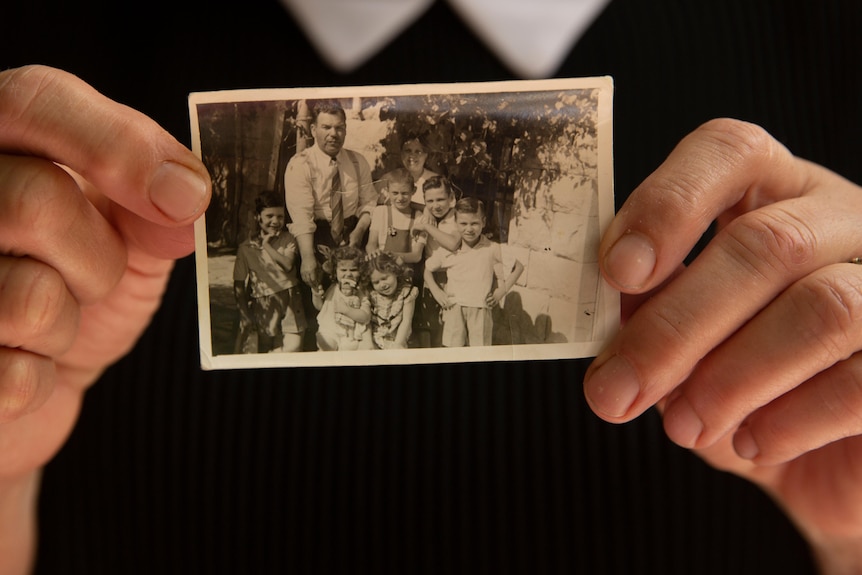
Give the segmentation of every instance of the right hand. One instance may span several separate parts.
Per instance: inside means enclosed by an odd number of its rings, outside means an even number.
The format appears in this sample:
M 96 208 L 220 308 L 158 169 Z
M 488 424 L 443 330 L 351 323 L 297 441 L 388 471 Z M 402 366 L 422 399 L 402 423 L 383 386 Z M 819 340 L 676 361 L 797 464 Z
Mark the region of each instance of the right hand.
M 321 270 L 316 258 L 312 256 L 313 257 L 303 257 L 301 261 L 300 270 L 300 274 L 303 281 L 312 288 L 318 288 L 321 284 Z
M 453 305 L 449 298 L 447 294 L 441 291 L 432 291 L 433 296 L 442 309 L 446 310 L 450 309 Z
M 618 423 L 629 421 L 654 404 L 661 410 L 667 435 L 681 446 L 692 449 L 712 465 L 744 477 L 768 491 L 813 545 L 826 573 L 862 573 L 862 266 L 850 262 L 862 255 L 862 187 L 822 167 L 797 157 L 762 128 L 737 120 L 719 119 L 706 123 L 681 141 L 662 165 L 632 192 L 605 232 L 598 254 L 606 280 L 623 292 L 623 325 L 587 373 L 585 392 L 590 405 L 601 418 Z M 713 220 L 717 223 L 715 235 L 687 268 L 682 262 Z
M 130 350 L 158 308 L 174 259 L 190 254 L 194 247 L 193 222 L 206 210 L 212 188 L 206 168 L 191 152 L 149 118 L 102 95 L 78 78 L 50 67 L 32 66 L 0 72 L 0 375 L 0 480 L 11 482 L 32 476 L 61 446 L 75 422 L 84 390 L 110 365 Z
M 426 221 L 424 216 L 419 218 L 414 221 L 411 229 L 414 233 L 414 234 L 422 232 L 426 232 L 430 224 Z

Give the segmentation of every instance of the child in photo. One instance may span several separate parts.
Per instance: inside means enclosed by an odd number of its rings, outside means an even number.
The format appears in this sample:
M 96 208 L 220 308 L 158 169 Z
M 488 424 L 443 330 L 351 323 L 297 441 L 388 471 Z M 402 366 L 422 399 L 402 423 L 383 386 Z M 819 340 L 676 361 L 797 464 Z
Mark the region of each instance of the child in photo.
M 373 349 L 369 324 L 371 313 L 371 303 L 367 293 L 363 286 L 364 272 L 364 255 L 358 248 L 351 246 L 344 246 L 329 250 L 324 250 L 328 256 L 323 268 L 334 280 L 324 292 L 322 287 L 312 293 L 313 304 L 318 311 L 317 319 L 318 325 L 317 339 L 318 349 L 324 351 Z
M 376 207 L 372 213 L 366 250 L 372 256 L 383 250 L 409 264 L 417 264 L 422 259 L 425 242 L 425 235 L 414 232 L 414 225 L 422 216 L 422 211 L 413 208 L 411 201 L 414 191 L 414 178 L 406 168 L 399 168 L 387 173 L 384 177 L 384 184 L 388 190 L 388 203 Z
M 412 329 L 412 321 L 418 290 L 411 282 L 412 270 L 388 253 L 381 252 L 369 258 L 368 262 L 370 283 L 372 289 L 370 293 L 372 315 L 371 320 L 373 342 L 378 349 L 406 349 Z
M 423 258 L 428 259 L 442 249 L 444 255 L 456 251 L 460 245 L 461 239 L 455 220 L 454 213 L 455 196 L 451 185 L 447 178 L 438 175 L 428 179 L 423 183 L 424 206 L 423 216 L 414 225 L 414 229 L 427 235 Z M 428 286 L 430 282 L 445 290 L 446 280 L 446 270 L 440 270 L 433 272 L 427 270 L 427 266 L 423 266 L 423 279 L 413 324 L 415 347 L 440 347 L 442 343 L 442 324 L 441 315 L 442 309 Z
M 461 244 L 455 252 L 445 254 L 440 250 L 426 261 L 426 273 L 442 269 L 447 271 L 447 282 L 444 290 L 432 280 L 427 285 L 442 308 L 443 331 L 442 344 L 447 347 L 474 346 L 491 346 L 493 325 L 492 310 L 513 287 L 523 271 L 523 265 L 516 260 L 511 271 L 507 274 L 502 273 L 502 258 L 500 245 L 490 240 L 482 234 L 486 221 L 484 204 L 476 198 L 462 198 L 454 207 L 455 219 L 461 238 Z M 495 277 L 498 285 L 495 290 Z
M 256 228 L 238 248 L 233 271 L 235 296 L 240 316 L 240 334 L 237 344 L 237 351 L 241 351 L 247 336 L 253 330 L 257 337 L 257 353 L 299 351 L 307 324 L 299 288 L 296 266 L 297 245 L 295 238 L 285 229 L 285 209 L 281 195 L 271 191 L 262 193 L 255 201 L 255 218 Z

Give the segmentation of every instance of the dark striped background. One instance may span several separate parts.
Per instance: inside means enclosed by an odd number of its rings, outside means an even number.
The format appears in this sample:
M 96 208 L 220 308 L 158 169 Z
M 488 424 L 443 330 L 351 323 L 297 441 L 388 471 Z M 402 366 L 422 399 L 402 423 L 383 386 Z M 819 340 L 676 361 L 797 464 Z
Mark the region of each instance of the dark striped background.
M 665 440 L 655 413 L 617 428 L 601 422 L 586 409 L 580 385 L 586 361 L 315 370 L 307 369 L 204 373 L 197 368 L 197 329 L 193 261 L 180 262 L 163 309 L 135 352 L 112 369 L 88 396 L 77 432 L 46 472 L 41 510 L 42 540 L 37 574 L 380 573 L 655 573 L 710 574 L 811 573 L 806 547 L 775 508 L 756 488 L 712 469 Z M 615 173 L 618 202 L 659 163 L 678 139 L 709 117 L 732 116 L 761 123 L 797 153 L 861 182 L 860 1 L 800 2 L 749 0 L 706 1 L 614 0 L 564 63 L 560 76 L 607 75 L 615 76 Z M 187 92 L 225 88 L 493 80 L 511 77 L 441 1 L 388 49 L 354 74 L 340 76 L 326 69 L 275 0 L 226 3 L 148 1 L 135 6 L 97 1 L 72 3 L 31 0 L 2 8 L 0 67 L 40 62 L 70 69 L 110 96 L 148 113 L 188 143 Z

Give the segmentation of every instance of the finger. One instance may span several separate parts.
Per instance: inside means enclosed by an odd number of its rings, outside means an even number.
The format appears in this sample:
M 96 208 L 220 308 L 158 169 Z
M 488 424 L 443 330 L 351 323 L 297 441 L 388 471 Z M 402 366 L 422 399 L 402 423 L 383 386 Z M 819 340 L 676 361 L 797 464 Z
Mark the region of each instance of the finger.
M 708 122 L 682 140 L 660 167 L 634 190 L 610 225 L 600 244 L 599 257 L 604 275 L 614 287 L 629 293 L 645 291 L 657 285 L 673 272 L 719 214 L 736 206 L 748 210 L 762 204 L 805 193 L 807 176 L 794 161 L 791 154 L 759 127 L 734 120 L 721 119 Z
M 0 252 L 21 256 L 27 256 L 45 263 L 60 274 L 74 297 L 84 304 L 97 300 L 110 290 L 119 279 L 125 266 L 126 254 L 121 238 L 103 216 L 82 194 L 73 178 L 50 161 L 31 157 L 0 155 Z
M 733 437 L 733 444 L 738 456 L 762 465 L 772 465 L 782 463 L 841 439 L 862 435 L 862 355 L 857 354 L 819 374 L 789 394 L 779 397 L 748 417 Z
M 53 268 L 29 258 L 0 257 L 0 347 L 18 348 L 46 356 L 56 356 L 68 350 L 75 336 L 79 322 L 80 312 L 77 302 L 67 290 L 62 277 Z
M 793 285 L 751 321 L 698 364 L 691 375 L 670 397 L 664 413 L 664 426 L 669 437 L 682 446 L 692 448 L 708 447 L 739 426 L 746 416 L 777 398 L 798 393 L 796 387 L 862 348 L 862 267 L 848 264 L 838 264 L 821 269 Z
M 206 170 L 193 154 L 154 122 L 142 114 L 107 98 L 79 79 L 62 71 L 41 66 L 29 66 L 0 73 L 0 149 L 41 156 L 69 167 L 92 183 L 112 200 L 142 218 L 137 225 L 149 222 L 168 227 L 192 223 L 205 209 L 210 193 L 210 182 Z M 150 224 L 148 233 L 155 233 Z
M 56 357 L 57 373 L 64 383 L 81 390 L 93 383 L 104 368 L 129 352 L 160 305 L 174 262 L 170 260 L 153 258 L 139 252 L 130 251 L 127 269 L 114 290 L 96 304 L 83 309 L 77 337 L 69 350 L 63 355 Z
M 50 395 L 53 388 L 54 378 L 54 364 L 48 358 L 25 351 L 0 347 L 0 424 L 7 423 L 34 411 L 44 403 Z
M 817 269 L 838 261 L 846 261 L 849 253 L 862 253 L 862 240 L 855 231 L 862 227 L 862 204 L 858 190 L 845 185 L 845 201 L 827 203 L 815 194 L 770 205 L 739 217 L 719 233 L 692 264 L 636 311 L 590 368 L 585 385 L 586 397 L 597 414 L 611 421 L 625 421 L 641 413 L 684 381 L 703 358 L 767 305 L 789 285 Z

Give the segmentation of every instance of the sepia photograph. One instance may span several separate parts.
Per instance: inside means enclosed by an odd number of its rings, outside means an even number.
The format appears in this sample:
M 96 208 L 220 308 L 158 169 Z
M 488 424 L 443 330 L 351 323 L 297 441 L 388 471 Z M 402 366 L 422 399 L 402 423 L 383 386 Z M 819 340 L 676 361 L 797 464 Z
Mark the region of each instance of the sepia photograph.
M 619 326 L 619 296 L 600 276 L 597 258 L 600 236 L 613 216 L 612 81 L 607 77 L 461 84 L 265 89 L 192 93 L 189 97 L 192 147 L 212 175 L 213 201 L 195 228 L 201 358 L 203 369 L 434 363 L 594 357 Z

